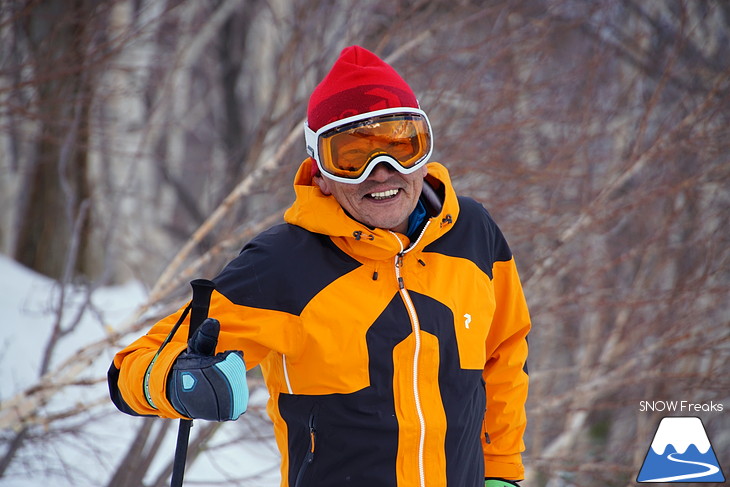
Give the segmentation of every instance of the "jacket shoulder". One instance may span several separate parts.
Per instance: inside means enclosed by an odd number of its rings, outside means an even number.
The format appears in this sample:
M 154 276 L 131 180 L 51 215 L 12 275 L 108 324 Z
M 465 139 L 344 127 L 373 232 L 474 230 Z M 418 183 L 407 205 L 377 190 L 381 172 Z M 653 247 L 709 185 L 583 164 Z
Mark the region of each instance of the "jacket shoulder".
M 311 298 L 334 280 L 357 267 L 359 263 L 336 247 L 327 236 L 311 232 L 295 225 L 284 223 L 273 227 L 261 233 L 244 246 L 239 255 L 227 265 L 214 280 L 217 290 L 235 304 L 285 312 L 298 315 Z
M 425 251 L 432 251 L 455 257 L 465 258 L 474 262 L 487 274 L 492 278 L 492 268 L 495 262 L 512 260 L 512 253 L 506 240 L 499 227 L 491 215 L 482 204 L 470 197 L 459 196 L 459 215 L 450 231 L 446 233 L 443 237 L 426 247 Z

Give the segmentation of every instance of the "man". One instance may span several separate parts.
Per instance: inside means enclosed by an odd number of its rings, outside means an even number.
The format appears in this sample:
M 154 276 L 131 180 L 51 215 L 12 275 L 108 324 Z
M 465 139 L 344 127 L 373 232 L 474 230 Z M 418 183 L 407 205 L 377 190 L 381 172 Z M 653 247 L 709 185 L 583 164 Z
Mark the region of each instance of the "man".
M 295 177 L 296 202 L 285 212 L 285 222 L 255 237 L 214 280 L 209 316 L 187 345 L 185 332 L 172 329 L 182 311 L 156 324 L 149 333 L 116 355 L 109 374 L 111 397 L 121 410 L 133 414 L 225 420 L 237 418 L 246 408 L 245 367 L 261 366 L 270 395 L 268 410 L 282 457 L 282 486 L 420 486 L 507 486 L 524 477 L 521 455 L 528 379 L 524 369 L 530 320 L 512 254 L 498 227 L 478 202 L 456 196 L 444 166 L 427 162 L 432 152 L 431 126 L 409 86 L 392 68 L 368 50 L 355 46 L 346 49 L 310 97 L 305 137 L 309 154 Z M 218 350 L 214 358 L 200 352 Z

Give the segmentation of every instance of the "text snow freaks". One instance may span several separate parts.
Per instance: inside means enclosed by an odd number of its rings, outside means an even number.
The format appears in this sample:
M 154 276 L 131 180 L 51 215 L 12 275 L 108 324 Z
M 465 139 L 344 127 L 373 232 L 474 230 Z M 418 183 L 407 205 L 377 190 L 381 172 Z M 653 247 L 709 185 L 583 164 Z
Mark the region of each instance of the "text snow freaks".
M 683 400 L 671 400 L 673 401 L 660 400 L 656 401 L 640 401 L 639 408 L 640 412 L 656 411 L 661 412 L 680 412 L 685 413 L 708 412 L 723 412 L 723 404 L 711 401 L 708 403 L 695 403 Z

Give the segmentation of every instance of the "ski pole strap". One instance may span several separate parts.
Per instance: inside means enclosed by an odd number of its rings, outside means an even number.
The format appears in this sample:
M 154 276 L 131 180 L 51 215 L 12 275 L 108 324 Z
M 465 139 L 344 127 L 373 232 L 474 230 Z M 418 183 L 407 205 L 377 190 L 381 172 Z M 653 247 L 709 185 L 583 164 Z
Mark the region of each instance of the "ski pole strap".
M 149 383 L 152 369 L 164 347 L 169 343 L 192 308 L 192 301 L 184 310 L 180 317 L 167 336 L 158 349 L 152 360 L 148 366 L 145 372 L 143 384 L 143 387 L 145 398 L 149 406 L 156 410 L 158 409 L 152 399 L 149 387 Z

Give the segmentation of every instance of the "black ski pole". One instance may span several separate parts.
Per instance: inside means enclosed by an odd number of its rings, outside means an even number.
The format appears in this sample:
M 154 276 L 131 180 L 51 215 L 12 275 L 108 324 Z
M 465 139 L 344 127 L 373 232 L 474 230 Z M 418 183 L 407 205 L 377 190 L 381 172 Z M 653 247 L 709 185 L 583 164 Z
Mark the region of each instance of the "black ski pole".
M 188 338 L 189 339 L 200 325 L 208 316 L 211 295 L 215 285 L 212 281 L 204 279 L 197 279 L 190 282 L 193 290 Z M 177 440 L 171 480 L 171 487 L 181 487 L 183 482 L 190 430 L 194 421 L 186 419 L 181 419 L 179 424 Z

